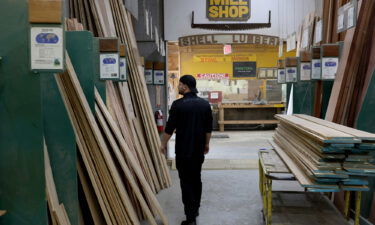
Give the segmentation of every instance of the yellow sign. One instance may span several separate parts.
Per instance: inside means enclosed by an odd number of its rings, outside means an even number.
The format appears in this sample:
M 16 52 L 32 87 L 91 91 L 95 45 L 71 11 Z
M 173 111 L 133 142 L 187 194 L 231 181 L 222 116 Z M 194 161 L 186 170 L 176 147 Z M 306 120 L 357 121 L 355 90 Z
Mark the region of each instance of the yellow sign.
M 245 55 L 226 55 L 228 56 L 216 54 L 197 54 L 199 55 L 194 55 L 193 60 L 194 63 L 211 63 L 236 62 L 256 61 L 256 56 L 254 55 L 249 54 Z
M 207 0 L 207 17 L 209 20 L 220 21 L 247 21 L 250 17 L 250 0 Z

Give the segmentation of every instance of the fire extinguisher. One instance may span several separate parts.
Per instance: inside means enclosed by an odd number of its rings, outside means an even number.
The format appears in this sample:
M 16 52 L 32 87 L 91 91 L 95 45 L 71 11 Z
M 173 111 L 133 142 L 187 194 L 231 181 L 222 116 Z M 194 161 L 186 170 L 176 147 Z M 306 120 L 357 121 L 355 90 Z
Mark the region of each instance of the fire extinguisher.
M 163 132 L 164 128 L 163 121 L 163 115 L 161 110 L 157 110 L 155 113 L 155 119 L 157 126 L 158 132 Z

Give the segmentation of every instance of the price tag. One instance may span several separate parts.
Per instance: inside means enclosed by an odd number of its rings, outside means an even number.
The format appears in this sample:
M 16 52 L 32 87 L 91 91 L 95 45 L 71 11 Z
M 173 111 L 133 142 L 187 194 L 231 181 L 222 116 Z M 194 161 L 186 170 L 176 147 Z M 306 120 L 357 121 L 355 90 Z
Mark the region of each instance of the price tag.
M 108 54 L 100 54 L 100 79 L 107 80 L 116 80 L 120 78 L 119 75 L 119 54 L 117 53 L 110 53 Z

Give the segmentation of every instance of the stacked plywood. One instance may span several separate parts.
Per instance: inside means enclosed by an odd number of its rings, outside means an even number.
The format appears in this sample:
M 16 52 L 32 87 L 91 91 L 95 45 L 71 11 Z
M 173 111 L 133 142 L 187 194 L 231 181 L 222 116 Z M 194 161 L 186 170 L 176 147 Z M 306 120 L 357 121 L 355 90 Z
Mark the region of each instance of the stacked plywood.
M 150 224 L 157 225 L 155 217 L 160 218 L 164 224 L 169 224 L 160 206 L 140 164 L 137 154 L 130 147 L 132 143 L 130 139 L 132 136 L 123 135 L 119 127 L 100 98 L 99 93 L 95 93 L 96 104 L 95 109 L 96 118 L 90 109 L 74 70 L 68 55 L 66 57 L 66 63 L 67 73 L 56 75 L 56 79 L 74 129 L 80 154 L 81 160 L 78 166 L 79 175 L 94 224 L 140 224 L 140 220 L 144 218 L 148 220 Z
M 375 176 L 375 165 L 372 163 L 374 159 L 369 153 L 375 150 L 375 134 L 368 133 L 306 115 L 297 115 L 292 116 L 278 115 L 276 117 L 280 122 L 275 134 L 273 144 L 276 150 L 294 174 L 303 187 L 309 188 L 311 190 L 327 191 L 352 190 L 367 190 L 367 176 Z

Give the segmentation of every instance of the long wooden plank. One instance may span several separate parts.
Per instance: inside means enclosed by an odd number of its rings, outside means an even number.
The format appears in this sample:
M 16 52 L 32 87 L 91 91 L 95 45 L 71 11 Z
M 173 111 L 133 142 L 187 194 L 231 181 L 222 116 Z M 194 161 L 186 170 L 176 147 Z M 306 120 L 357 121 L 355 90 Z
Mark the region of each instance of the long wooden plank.
M 219 124 L 277 124 L 278 122 L 278 120 L 227 120 L 223 121 L 218 121 Z
M 339 124 L 324 120 L 314 117 L 308 115 L 300 114 L 295 114 L 295 116 L 321 125 L 324 126 L 343 132 L 356 137 L 363 140 L 375 140 L 375 134 L 359 130 Z

